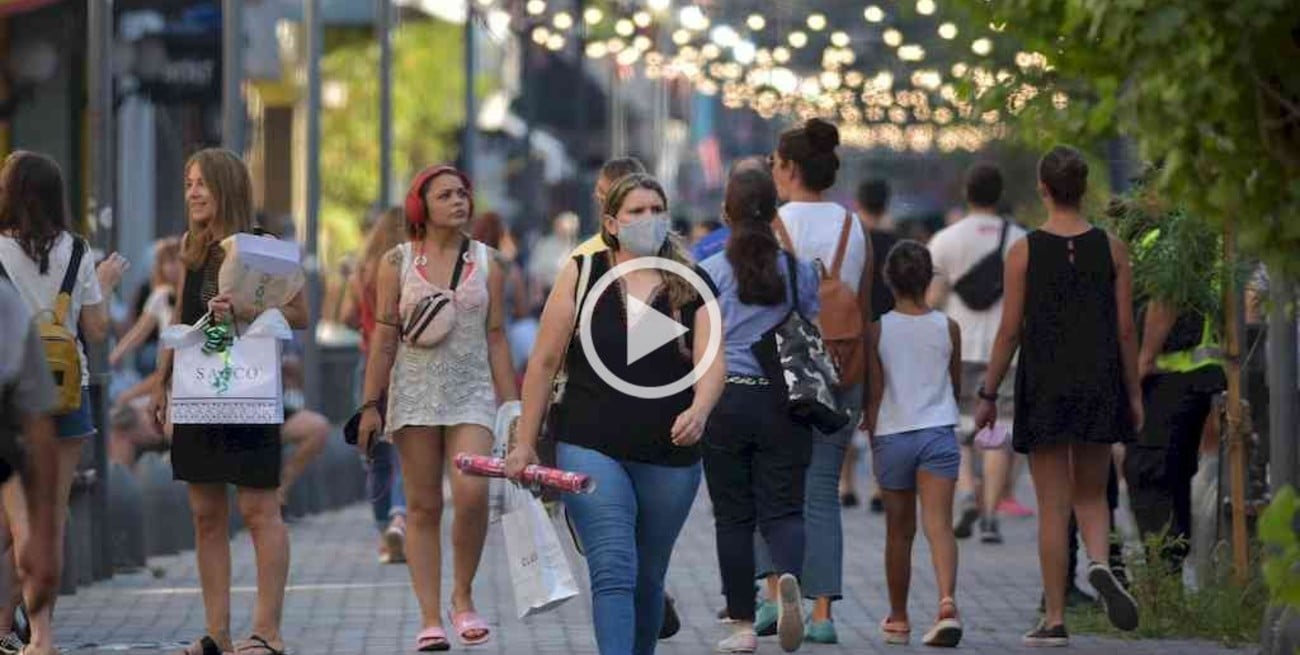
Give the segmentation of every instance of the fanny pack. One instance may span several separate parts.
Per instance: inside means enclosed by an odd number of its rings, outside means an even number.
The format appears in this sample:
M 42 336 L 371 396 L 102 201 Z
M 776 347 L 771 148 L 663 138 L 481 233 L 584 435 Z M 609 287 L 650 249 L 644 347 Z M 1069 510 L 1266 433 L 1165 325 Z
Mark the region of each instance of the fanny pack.
M 454 294 L 462 276 L 464 265 L 467 258 L 470 239 L 463 239 L 454 267 L 449 290 L 445 291 L 439 290 L 418 300 L 405 318 L 401 330 L 401 338 L 408 345 L 421 348 L 432 348 L 442 341 L 449 334 L 455 323 L 455 309 Z

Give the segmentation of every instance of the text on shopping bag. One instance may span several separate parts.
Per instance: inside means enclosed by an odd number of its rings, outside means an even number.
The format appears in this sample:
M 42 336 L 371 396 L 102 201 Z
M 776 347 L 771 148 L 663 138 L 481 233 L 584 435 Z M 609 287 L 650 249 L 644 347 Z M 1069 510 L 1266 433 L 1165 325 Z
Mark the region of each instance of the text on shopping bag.
M 281 344 L 277 338 L 248 336 L 234 340 L 230 347 L 220 352 L 205 352 L 202 344 L 176 349 L 172 380 L 171 419 L 174 424 L 278 424 L 283 422 L 283 396 L 280 363 Z

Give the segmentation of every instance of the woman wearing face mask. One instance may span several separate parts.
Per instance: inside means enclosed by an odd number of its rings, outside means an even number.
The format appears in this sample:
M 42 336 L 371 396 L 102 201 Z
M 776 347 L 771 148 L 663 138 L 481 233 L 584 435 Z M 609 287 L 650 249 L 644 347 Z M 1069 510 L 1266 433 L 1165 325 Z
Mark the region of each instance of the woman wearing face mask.
M 602 234 L 609 251 L 576 257 L 564 267 L 543 311 L 539 335 L 524 378 L 523 405 L 516 446 L 507 459 L 507 475 L 517 478 L 526 465 L 537 461 L 536 444 L 555 375 L 564 365 L 568 375 L 563 398 L 552 410 L 559 468 L 588 474 L 597 482 L 594 493 L 563 497 L 589 565 L 596 641 L 601 655 L 653 654 L 663 615 L 663 583 L 673 546 L 692 505 L 701 477 L 699 442 L 707 419 L 722 391 L 725 362 L 720 351 L 708 362 L 709 312 L 701 295 L 686 279 L 651 267 L 621 275 L 597 297 L 587 295 L 607 270 L 642 257 L 659 257 L 687 265 L 689 261 L 676 235 L 670 235 L 666 195 L 657 180 L 637 173 L 618 180 L 604 202 Z M 627 364 L 629 310 L 647 306 L 688 326 L 686 333 Z M 699 372 L 694 385 L 665 397 L 649 399 L 628 394 L 610 385 L 594 371 L 595 358 L 621 381 L 649 387 L 668 385 Z M 588 351 L 575 331 L 579 300 L 590 307 L 590 332 L 594 352 Z M 590 257 L 590 277 L 586 288 L 577 288 L 583 257 Z
M 451 464 L 458 453 L 489 455 L 498 404 L 518 398 L 505 332 L 504 274 L 490 248 L 465 234 L 473 212 L 471 181 L 459 170 L 446 165 L 427 168 L 413 179 L 405 204 L 407 242 L 389 251 L 378 267 L 376 326 L 371 338 L 358 447 L 365 453 L 380 433 L 397 446 L 407 501 L 406 556 L 423 620 L 416 647 L 421 652 L 449 650 L 451 644 L 442 623 L 441 544 L 444 469 L 449 470 L 454 514 L 452 534 L 454 580 L 447 615 L 453 632 L 463 645 L 483 644 L 490 639 L 490 626 L 477 614 L 471 590 L 484 547 L 488 522 L 487 478 L 464 475 Z M 425 330 L 443 334 L 440 338 L 424 339 Z M 378 407 L 387 391 L 386 416 Z

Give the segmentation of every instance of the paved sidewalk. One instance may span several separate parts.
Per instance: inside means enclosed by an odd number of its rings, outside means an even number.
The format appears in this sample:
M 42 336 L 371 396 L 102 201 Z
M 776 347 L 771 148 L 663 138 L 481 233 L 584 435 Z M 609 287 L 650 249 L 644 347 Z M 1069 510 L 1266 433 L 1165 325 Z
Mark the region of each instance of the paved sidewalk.
M 391 655 L 410 652 L 418 626 L 418 611 L 405 566 L 380 566 L 375 559 L 376 542 L 368 508 L 357 506 L 307 519 L 292 525 L 293 566 L 284 624 L 287 641 L 297 655 Z M 204 618 L 192 553 L 151 560 L 152 572 L 120 576 L 61 600 L 56 617 L 60 642 L 67 653 L 165 653 L 201 633 Z M 1003 521 L 1007 543 L 998 547 L 962 541 L 958 597 L 968 631 L 960 649 L 969 653 L 1035 652 L 1019 645 L 1020 634 L 1031 626 L 1039 598 L 1037 561 L 1033 541 L 1034 519 Z M 492 527 L 477 590 L 479 609 L 495 628 L 494 641 L 469 651 L 485 654 L 596 654 L 585 601 L 577 598 L 555 611 L 524 622 L 516 620 L 499 525 Z M 806 645 L 801 652 L 819 654 L 923 652 L 925 647 L 885 647 L 875 629 L 886 610 L 883 572 L 884 519 L 857 508 L 845 512 L 846 599 L 835 606 L 841 644 L 834 646 Z M 702 489 L 670 568 L 669 589 L 677 597 L 684 624 L 681 634 L 660 644 L 659 654 L 697 655 L 709 652 L 724 630 L 712 617 L 722 603 L 709 504 Z M 1207 642 L 1111 640 L 1075 635 L 1069 652 L 1202 655 L 1235 652 Z M 251 545 L 246 534 L 239 534 L 233 546 L 235 635 L 246 634 L 255 576 Z M 913 582 L 914 645 L 935 611 L 934 583 L 924 539 L 918 534 Z M 774 640 L 761 640 L 759 652 L 780 653 Z

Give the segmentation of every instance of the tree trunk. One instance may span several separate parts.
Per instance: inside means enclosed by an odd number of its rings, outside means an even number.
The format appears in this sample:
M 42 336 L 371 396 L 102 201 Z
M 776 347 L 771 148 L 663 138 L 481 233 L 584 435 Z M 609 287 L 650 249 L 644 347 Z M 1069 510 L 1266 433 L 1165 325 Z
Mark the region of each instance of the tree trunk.
M 1239 325 L 1238 321 L 1239 291 L 1236 281 L 1236 234 L 1235 221 L 1231 217 L 1225 222 L 1223 246 L 1225 269 L 1222 286 L 1225 329 L 1224 349 L 1225 371 L 1227 379 L 1226 432 L 1230 473 L 1232 518 L 1232 545 L 1234 564 L 1234 580 L 1243 587 L 1248 579 L 1249 551 L 1247 529 L 1245 436 L 1242 432 L 1242 400 Z

